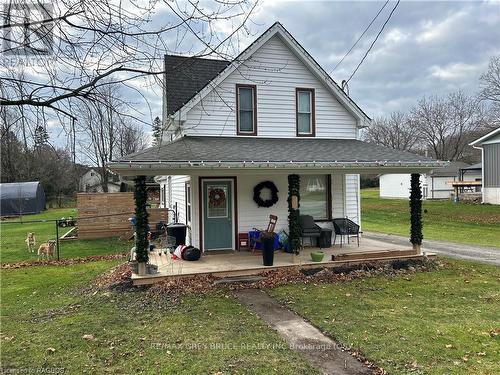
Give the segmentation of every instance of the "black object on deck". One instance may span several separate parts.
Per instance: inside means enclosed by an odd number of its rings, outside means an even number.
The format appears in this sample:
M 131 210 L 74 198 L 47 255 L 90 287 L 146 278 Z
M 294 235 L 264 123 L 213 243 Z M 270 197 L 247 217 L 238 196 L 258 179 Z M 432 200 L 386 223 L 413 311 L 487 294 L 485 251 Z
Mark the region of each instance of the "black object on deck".
M 320 236 L 318 240 L 318 247 L 323 248 L 330 248 L 332 245 L 331 238 L 332 240 L 332 234 L 333 230 L 332 229 L 322 228 L 321 231 Z
M 174 246 L 184 245 L 186 241 L 186 237 L 187 225 L 186 225 L 182 223 L 172 223 L 167 225 L 167 234 L 168 236 L 172 236 L 176 238 L 176 245 Z

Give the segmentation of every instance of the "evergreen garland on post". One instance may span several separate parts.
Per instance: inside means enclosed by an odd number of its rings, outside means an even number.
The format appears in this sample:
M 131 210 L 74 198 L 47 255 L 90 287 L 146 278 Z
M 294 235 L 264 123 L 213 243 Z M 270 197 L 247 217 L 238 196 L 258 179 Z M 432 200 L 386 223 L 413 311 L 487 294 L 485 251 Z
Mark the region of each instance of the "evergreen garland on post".
M 413 248 L 419 251 L 422 243 L 423 238 L 422 227 L 422 195 L 420 183 L 420 174 L 414 173 L 416 174 L 411 174 L 411 178 L 410 199 L 409 203 L 410 207 L 410 221 L 411 225 L 410 234 L 410 242 L 413 244 Z
M 299 211 L 300 203 L 300 179 L 299 175 L 293 174 L 288 176 L 288 208 L 289 216 L 288 214 L 289 228 L 289 238 L 290 250 L 297 254 L 299 253 L 301 247 L 301 243 L 300 239 L 301 235 L 300 218 L 300 209 Z M 297 197 L 297 208 L 293 208 L 292 199 L 293 195 Z
M 147 238 L 148 234 L 148 214 L 146 208 L 147 195 L 146 186 L 146 176 L 138 176 L 134 179 L 135 185 L 134 195 L 135 203 L 136 231 L 135 243 L 136 255 L 136 260 L 140 263 L 147 263 L 149 259 L 148 258 L 149 243 Z

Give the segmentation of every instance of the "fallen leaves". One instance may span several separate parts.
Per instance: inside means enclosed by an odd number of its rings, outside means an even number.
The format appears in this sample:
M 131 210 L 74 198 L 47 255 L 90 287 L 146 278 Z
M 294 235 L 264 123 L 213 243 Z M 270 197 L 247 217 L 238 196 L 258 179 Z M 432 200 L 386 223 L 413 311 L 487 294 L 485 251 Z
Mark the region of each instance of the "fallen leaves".
M 130 280 L 132 273 L 131 269 L 127 262 L 123 264 L 119 265 L 112 268 L 108 271 L 102 274 L 95 279 L 92 286 L 97 289 L 94 293 L 96 294 L 98 290 L 107 289 L 113 286 L 118 284 L 130 282 Z
M 60 260 L 40 260 L 26 261 L 14 263 L 1 263 L 1 269 L 16 269 L 37 266 L 65 266 L 84 263 L 106 260 L 124 259 L 128 257 L 130 253 L 118 253 L 116 254 L 100 255 L 84 257 L 80 257 Z

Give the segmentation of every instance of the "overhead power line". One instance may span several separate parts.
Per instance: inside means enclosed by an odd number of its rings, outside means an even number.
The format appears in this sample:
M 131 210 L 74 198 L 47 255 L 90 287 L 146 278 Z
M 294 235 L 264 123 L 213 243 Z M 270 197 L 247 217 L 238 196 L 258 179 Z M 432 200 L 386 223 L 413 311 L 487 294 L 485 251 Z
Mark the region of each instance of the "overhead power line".
M 397 1 L 397 2 L 391 11 L 383 25 L 368 49 L 359 63 L 355 69 L 346 81 L 346 85 L 349 82 L 358 70 L 371 50 L 381 34 L 398 6 L 400 2 L 400 0 Z
M 330 72 L 331 75 L 333 72 L 344 60 L 356 46 L 370 28 L 371 26 L 386 6 L 390 0 L 386 0 L 386 1 L 371 21 L 367 26 L 362 33 L 351 47 L 334 67 Z

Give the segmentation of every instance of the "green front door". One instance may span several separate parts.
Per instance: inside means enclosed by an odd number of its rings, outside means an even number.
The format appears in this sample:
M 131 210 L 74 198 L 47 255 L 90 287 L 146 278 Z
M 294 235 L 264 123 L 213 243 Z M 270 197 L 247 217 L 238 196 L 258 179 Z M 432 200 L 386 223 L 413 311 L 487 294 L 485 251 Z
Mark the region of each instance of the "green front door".
M 228 180 L 204 180 L 202 185 L 203 187 L 203 242 L 205 250 L 212 250 L 233 249 L 233 216 L 232 193 L 232 183 Z

